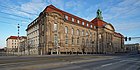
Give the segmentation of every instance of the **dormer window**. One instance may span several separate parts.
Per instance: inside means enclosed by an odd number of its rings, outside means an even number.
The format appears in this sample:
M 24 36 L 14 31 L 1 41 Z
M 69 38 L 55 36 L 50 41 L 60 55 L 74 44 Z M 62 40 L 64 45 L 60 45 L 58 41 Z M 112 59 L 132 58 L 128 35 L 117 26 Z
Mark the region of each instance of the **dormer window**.
M 91 28 L 94 26 L 90 25 Z
M 66 15 L 65 14 L 65 19 L 68 20 L 68 16 Z
M 72 22 L 74 22 L 74 18 L 72 18 Z
M 87 28 L 89 26 L 88 22 L 87 24 Z
M 96 26 L 94 26 L 94 29 L 96 29 Z
M 82 25 L 84 25 L 84 22 L 82 22 Z
M 77 21 L 78 25 L 80 22 L 78 19 Z

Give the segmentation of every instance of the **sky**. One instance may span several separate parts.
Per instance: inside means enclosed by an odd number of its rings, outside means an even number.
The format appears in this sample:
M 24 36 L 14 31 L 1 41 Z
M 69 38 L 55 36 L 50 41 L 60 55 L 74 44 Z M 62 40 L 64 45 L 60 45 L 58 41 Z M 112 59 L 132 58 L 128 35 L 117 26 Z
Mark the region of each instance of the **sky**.
M 122 34 L 126 37 L 140 37 L 140 0 L 0 0 L 0 47 L 6 47 L 6 39 L 10 36 L 17 36 L 18 32 L 17 29 L 17 25 L 20 24 L 20 36 L 26 36 L 26 31 L 27 25 L 31 22 L 42 12 L 45 7 L 51 4 L 60 9 L 72 14 L 90 21 L 96 17 L 96 13 L 97 9 L 101 9 L 103 18 L 103 20 L 113 25 L 116 31 Z M 133 39 L 130 41 L 124 42 L 128 44 L 133 43 L 140 43 L 140 39 Z

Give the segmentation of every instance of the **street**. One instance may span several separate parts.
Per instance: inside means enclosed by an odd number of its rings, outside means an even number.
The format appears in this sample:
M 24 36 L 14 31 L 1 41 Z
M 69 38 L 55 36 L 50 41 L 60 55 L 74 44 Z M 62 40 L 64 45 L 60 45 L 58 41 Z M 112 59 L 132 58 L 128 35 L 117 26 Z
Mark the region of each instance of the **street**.
M 88 62 L 75 64 L 71 64 L 64 66 L 55 68 L 45 69 L 43 70 L 140 70 L 140 55 L 133 55 L 129 56 L 120 57 L 112 59 L 98 61 Z
M 13 56 L 9 57 L 3 56 L 5 57 L 0 57 L 0 68 L 3 70 L 140 70 L 140 55 L 134 55 L 130 54 L 128 55 L 120 55 L 122 56 L 115 55 L 117 56 L 111 55 L 78 55 L 80 56 L 74 55 L 68 55 L 52 56 L 19 56 L 21 57 Z

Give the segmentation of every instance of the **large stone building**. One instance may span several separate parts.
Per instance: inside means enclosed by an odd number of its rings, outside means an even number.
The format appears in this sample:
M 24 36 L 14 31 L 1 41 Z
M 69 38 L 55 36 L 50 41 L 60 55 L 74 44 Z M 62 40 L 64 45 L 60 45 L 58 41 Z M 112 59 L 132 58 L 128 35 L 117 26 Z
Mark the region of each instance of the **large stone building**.
M 26 31 L 27 31 L 28 44 L 32 44 L 32 45 L 37 47 L 38 53 L 39 54 L 79 54 L 83 54 L 102 53 L 110 53 L 121 52 L 123 51 L 124 43 L 124 36 L 119 33 L 115 32 L 115 29 L 111 24 L 104 21 L 103 20 L 102 13 L 98 8 L 96 18 L 91 21 L 88 21 L 86 20 L 71 14 L 61 10 L 57 8 L 52 5 L 48 5 L 50 6 L 47 6 L 33 22 L 29 24 Z

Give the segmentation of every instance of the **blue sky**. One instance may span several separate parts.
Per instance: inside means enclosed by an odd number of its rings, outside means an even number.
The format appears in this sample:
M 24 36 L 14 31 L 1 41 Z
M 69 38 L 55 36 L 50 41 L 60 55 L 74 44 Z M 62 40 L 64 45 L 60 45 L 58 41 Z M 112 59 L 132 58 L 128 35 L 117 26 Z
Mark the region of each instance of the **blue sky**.
M 140 7 L 140 0 L 0 0 L 0 47 L 5 47 L 6 45 L 6 38 L 12 35 L 17 35 L 17 24 L 19 23 L 21 28 L 20 29 L 20 36 L 26 35 L 26 29 L 28 24 L 35 19 L 42 10 L 47 6 L 51 4 L 57 7 L 58 8 L 75 15 L 85 19 L 89 21 L 96 17 L 96 12 L 98 8 L 102 10 L 103 17 L 106 22 L 110 23 L 114 26 L 116 31 L 121 33 L 125 36 L 136 37 L 140 37 L 140 13 L 139 15 Z M 140 43 L 140 39 L 131 39 L 133 40 L 125 43 Z

